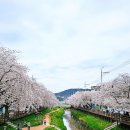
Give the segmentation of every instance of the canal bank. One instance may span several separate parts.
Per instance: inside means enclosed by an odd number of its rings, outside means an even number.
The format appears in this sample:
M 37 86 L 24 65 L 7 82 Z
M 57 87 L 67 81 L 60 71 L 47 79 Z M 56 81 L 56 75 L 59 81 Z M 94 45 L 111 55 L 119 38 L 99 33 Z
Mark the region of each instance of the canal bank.
M 91 129 L 96 130 L 103 130 L 112 124 L 111 122 L 104 120 L 98 117 L 84 112 L 79 110 L 71 109 L 71 113 L 74 118 L 84 123 L 84 125 L 85 123 L 87 127 L 91 130 Z
M 71 113 L 71 120 L 69 121 L 70 123 L 71 128 L 74 124 L 77 129 L 73 129 L 76 130 L 103 130 L 109 126 L 113 125 L 112 124 L 112 122 L 107 121 L 101 118 L 87 113 L 80 110 L 70 109 Z M 130 128 L 126 126 L 122 125 L 118 126 L 117 127 L 112 129 L 113 130 L 130 130 Z M 73 120 L 73 124 L 72 122 Z M 71 130 L 73 130 L 72 128 Z
M 71 111 L 69 110 L 65 110 L 65 112 L 63 116 L 63 120 L 65 127 L 66 125 L 67 130 L 89 130 L 84 123 L 72 117 L 74 116 L 71 115 Z
M 81 111 L 73 109 L 69 109 L 71 110 L 66 110 L 63 117 L 64 125 L 66 126 L 67 130 L 103 130 L 107 127 L 111 125 L 113 123 L 111 123 L 107 121 L 105 121 L 99 118 L 92 115 L 87 114 Z

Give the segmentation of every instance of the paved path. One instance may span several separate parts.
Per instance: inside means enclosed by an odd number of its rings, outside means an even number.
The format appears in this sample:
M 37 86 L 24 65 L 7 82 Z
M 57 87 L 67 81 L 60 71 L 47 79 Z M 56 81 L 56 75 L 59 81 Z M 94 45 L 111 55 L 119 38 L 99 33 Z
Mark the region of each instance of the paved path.
M 46 128 L 48 126 L 38 125 L 40 126 L 32 127 L 31 126 L 30 130 L 42 130 Z M 28 128 L 22 128 L 22 130 L 28 130 Z
M 47 125 L 42 125 L 31 127 L 30 130 L 43 130 L 48 127 L 55 127 L 55 129 L 60 130 L 60 129 L 53 125 L 50 125 L 50 123 L 51 119 L 50 114 L 56 111 L 58 111 L 58 109 L 56 110 L 46 114 L 45 116 L 46 124 Z M 28 128 L 22 128 L 22 130 L 28 130 Z
M 49 114 L 46 114 L 45 117 L 46 121 L 46 125 L 42 125 L 31 127 L 30 130 L 41 130 L 45 129 L 45 128 L 50 126 L 50 118 Z M 28 130 L 28 128 L 22 128 L 22 130 Z

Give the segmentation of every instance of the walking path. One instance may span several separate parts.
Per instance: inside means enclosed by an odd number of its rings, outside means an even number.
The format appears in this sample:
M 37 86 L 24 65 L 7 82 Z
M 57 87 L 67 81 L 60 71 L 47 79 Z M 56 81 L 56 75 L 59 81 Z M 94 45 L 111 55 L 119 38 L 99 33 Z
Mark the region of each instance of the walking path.
M 49 113 L 48 113 L 45 115 L 46 125 L 42 125 L 31 127 L 30 130 L 43 130 L 48 127 L 53 127 L 58 130 L 61 130 L 59 128 L 53 125 L 50 125 L 51 118 L 50 115 L 52 113 L 59 110 L 60 109 L 58 109 L 53 111 Z M 28 128 L 22 128 L 22 130 L 28 130 Z

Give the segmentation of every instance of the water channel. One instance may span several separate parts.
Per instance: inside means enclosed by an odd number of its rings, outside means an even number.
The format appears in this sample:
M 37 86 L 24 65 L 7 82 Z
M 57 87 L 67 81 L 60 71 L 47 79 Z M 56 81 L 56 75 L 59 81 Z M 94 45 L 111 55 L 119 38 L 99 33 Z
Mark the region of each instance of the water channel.
M 67 130 L 90 130 L 83 124 L 82 123 L 82 122 L 75 120 L 71 115 L 71 111 L 67 110 L 66 110 L 63 117 L 64 124 L 67 128 Z

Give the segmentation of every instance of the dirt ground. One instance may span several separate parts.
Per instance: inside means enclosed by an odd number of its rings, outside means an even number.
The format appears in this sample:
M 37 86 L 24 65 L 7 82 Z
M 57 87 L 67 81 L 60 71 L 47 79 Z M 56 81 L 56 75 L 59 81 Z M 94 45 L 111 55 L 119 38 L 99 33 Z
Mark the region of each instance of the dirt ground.
M 30 130 L 42 130 L 46 128 L 47 127 L 49 127 L 50 123 L 50 118 L 49 114 L 47 114 L 45 115 L 46 125 L 42 125 L 31 127 Z M 22 128 L 22 130 L 28 130 L 28 128 Z

